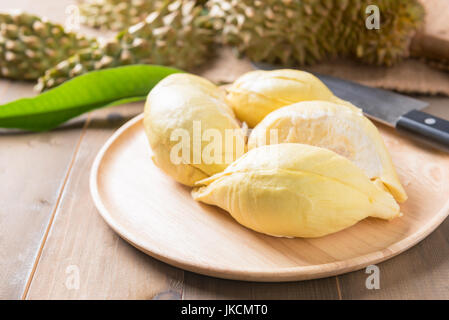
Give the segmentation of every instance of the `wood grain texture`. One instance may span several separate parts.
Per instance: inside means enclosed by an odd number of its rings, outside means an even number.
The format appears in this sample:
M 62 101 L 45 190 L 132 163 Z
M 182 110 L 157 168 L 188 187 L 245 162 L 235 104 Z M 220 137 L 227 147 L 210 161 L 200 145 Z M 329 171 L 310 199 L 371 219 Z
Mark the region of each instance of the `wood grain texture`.
M 152 259 L 131 247 L 110 230 L 98 214 L 90 198 L 88 183 L 88 174 L 94 157 L 97 151 L 118 126 L 128 119 L 130 115 L 134 115 L 142 110 L 142 104 L 127 105 L 112 109 L 101 110 L 93 114 L 75 160 L 72 171 L 58 208 L 55 221 L 46 243 L 29 291 L 27 295 L 27 299 L 153 299 L 181 299 L 183 272 Z M 79 274 L 79 289 L 67 284 L 71 276 L 75 276 Z
M 0 131 L 0 206 L 0 299 L 17 299 L 21 297 L 26 285 L 27 280 L 32 270 L 42 242 L 70 166 L 70 162 L 76 149 L 76 145 L 80 137 L 80 131 L 76 129 L 69 129 L 37 134 L 29 133 L 13 133 L 9 131 Z M 31 86 L 24 84 L 20 85 L 5 81 L 0 81 L 0 103 L 32 94 Z
M 63 128 L 49 132 L 34 134 L 0 129 L 0 213 L 0 299 L 20 299 L 32 274 L 35 263 L 38 258 L 48 230 L 67 176 L 80 138 L 85 117 L 80 117 Z M 71 4 L 75 4 L 76 0 L 52 1 L 15 0 L 11 2 L 0 1 L 0 11 L 4 11 L 20 9 L 34 14 L 43 15 L 54 21 L 64 24 L 67 17 L 66 12 L 66 7 Z M 34 96 L 33 83 L 0 80 L 0 104 L 21 98 Z
M 413 248 L 390 260 L 378 265 L 379 269 L 380 289 L 374 289 L 368 290 L 364 284 L 368 276 L 363 270 L 345 275 L 339 276 L 339 281 L 343 299 L 449 299 L 449 257 L 447 254 L 449 251 L 449 221 L 447 218 L 444 223 L 426 239 Z
M 93 165 L 91 179 L 92 196 L 99 211 L 109 225 L 125 239 L 141 250 L 158 259 L 178 267 L 203 274 L 229 279 L 264 281 L 287 281 L 320 278 L 356 270 L 391 257 L 411 247 L 435 229 L 449 215 L 449 155 L 422 148 L 399 136 L 392 130 L 382 126 L 380 128 L 409 198 L 401 207 L 404 216 L 389 222 L 378 219 L 365 219 L 352 227 L 337 233 L 316 239 L 290 239 L 271 237 L 246 229 L 237 223 L 225 212 L 217 207 L 204 205 L 193 201 L 190 195 L 190 189 L 174 182 L 150 161 L 151 153 L 142 125 L 143 116 L 141 115 L 126 124 L 111 137 L 99 153 Z
M 192 299 L 223 299 L 227 300 L 240 299 L 252 300 L 255 299 L 293 300 L 298 299 L 310 300 L 319 299 L 339 299 L 336 277 L 331 277 L 323 279 L 283 283 L 273 283 L 247 282 L 217 279 L 185 271 L 184 282 L 183 299 L 189 300 Z

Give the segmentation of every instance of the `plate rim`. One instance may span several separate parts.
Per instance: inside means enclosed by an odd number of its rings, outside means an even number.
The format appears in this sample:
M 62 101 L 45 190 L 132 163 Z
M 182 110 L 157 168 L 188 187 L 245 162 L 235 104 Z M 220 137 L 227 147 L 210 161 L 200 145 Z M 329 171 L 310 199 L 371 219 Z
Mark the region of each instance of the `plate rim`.
M 314 265 L 283 268 L 278 271 L 264 271 L 253 269 L 237 270 L 221 269 L 216 267 L 211 268 L 196 262 L 186 261 L 161 252 L 156 248 L 148 248 L 140 241 L 114 220 L 101 199 L 98 184 L 98 171 L 104 156 L 114 142 L 125 132 L 143 120 L 145 114 L 141 113 L 125 123 L 111 136 L 101 148 L 95 158 L 91 168 L 89 180 L 90 192 L 95 206 L 106 223 L 123 239 L 144 253 L 156 259 L 168 264 L 188 271 L 218 278 L 247 281 L 268 282 L 282 282 L 315 279 L 334 276 L 362 269 L 369 265 L 380 263 L 393 257 L 411 248 L 428 236 L 449 216 L 449 199 L 432 219 L 422 226 L 415 232 L 407 237 L 385 248 L 363 255 L 344 260 Z

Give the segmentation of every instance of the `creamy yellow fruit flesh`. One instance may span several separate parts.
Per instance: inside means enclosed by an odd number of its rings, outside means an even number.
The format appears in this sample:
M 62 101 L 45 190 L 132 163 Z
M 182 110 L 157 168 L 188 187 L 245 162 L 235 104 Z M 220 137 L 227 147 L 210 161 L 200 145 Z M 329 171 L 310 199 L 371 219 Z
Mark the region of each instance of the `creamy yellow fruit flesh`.
M 399 207 L 391 194 L 371 181 L 363 171 L 349 160 L 328 149 L 296 143 L 284 143 L 273 145 L 266 145 L 251 150 L 229 166 L 222 172 L 195 183 L 198 187 L 191 192 L 195 200 L 218 206 L 226 210 L 241 224 L 256 231 L 274 236 L 297 237 L 320 237 L 346 228 L 369 216 L 385 219 L 391 219 L 400 215 Z
M 348 102 L 340 99 L 333 94 L 318 78 L 311 74 L 303 71 L 287 69 L 267 71 L 252 71 L 243 75 L 234 82 L 228 89 L 227 101 L 232 107 L 238 119 L 245 122 L 251 127 L 255 126 L 267 115 L 271 112 L 284 106 L 303 101 L 316 100 L 321 100 L 333 102 L 348 106 L 356 110 L 361 110 Z
M 264 118 L 253 130 L 248 141 L 248 148 L 252 149 L 266 144 L 287 142 L 308 144 L 325 148 L 334 151 L 350 160 L 366 173 L 372 181 L 380 180 L 392 194 L 398 202 L 405 202 L 407 196 L 398 178 L 389 154 L 377 129 L 370 120 L 361 113 L 345 106 L 325 101 L 308 101 L 290 105 L 274 111 Z M 277 141 L 272 141 L 273 134 L 277 136 Z
M 180 73 L 170 75 L 158 83 L 148 95 L 145 107 L 144 118 L 144 127 L 153 152 L 153 161 L 161 169 L 177 181 L 188 186 L 193 186 L 195 182 L 225 169 L 235 158 L 235 146 L 240 145 L 245 145 L 245 133 L 242 129 L 232 110 L 226 103 L 224 91 L 205 79 L 191 74 Z M 202 154 L 208 144 L 203 142 L 203 134 L 211 129 L 216 130 L 220 135 L 222 150 L 219 161 L 208 163 L 203 161 Z M 183 141 L 181 135 L 188 138 L 187 148 L 188 152 L 188 160 L 180 163 L 173 162 L 173 148 Z M 228 128 L 234 132 L 236 141 L 233 145 L 225 143 L 225 132 Z M 200 144 L 199 154 L 194 154 L 198 149 L 193 144 L 199 133 L 195 134 L 195 126 L 200 128 L 199 134 Z M 200 161 L 194 161 L 199 157 Z
M 388 152 L 377 129 L 363 114 L 361 110 L 350 103 L 337 98 L 321 81 L 309 73 L 295 70 L 252 71 L 242 76 L 229 88 L 228 93 L 207 80 L 190 74 L 172 74 L 157 84 L 148 96 L 145 107 L 144 127 L 153 152 L 153 161 L 162 170 L 180 183 L 194 187 L 192 195 L 195 200 L 220 207 L 226 210 L 241 224 L 256 231 L 275 236 L 294 237 L 318 237 L 333 233 L 348 227 L 367 217 L 372 217 L 390 220 L 400 215 L 399 203 L 408 198 L 400 183 Z M 221 148 L 213 150 L 219 161 L 204 161 L 203 155 L 208 149 L 208 144 L 204 142 L 204 137 L 211 130 L 217 134 Z M 188 137 L 187 144 L 182 144 L 182 162 L 173 162 L 173 151 L 180 147 L 179 129 Z M 240 124 L 239 119 L 254 128 L 245 146 L 246 135 Z M 232 131 L 234 142 L 227 145 L 227 131 Z M 251 150 L 242 156 L 235 145 L 243 146 L 244 151 Z M 199 146 L 195 140 L 197 133 L 200 137 Z M 184 153 L 187 149 L 187 160 Z

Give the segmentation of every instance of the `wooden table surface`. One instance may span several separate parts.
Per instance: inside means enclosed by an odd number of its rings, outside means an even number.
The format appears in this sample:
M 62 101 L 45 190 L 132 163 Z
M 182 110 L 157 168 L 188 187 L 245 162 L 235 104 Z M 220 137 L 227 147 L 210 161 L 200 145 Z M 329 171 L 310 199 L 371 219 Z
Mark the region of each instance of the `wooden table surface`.
M 413 248 L 394 258 L 378 265 L 380 273 L 380 289 L 367 289 L 365 283 L 369 275 L 363 270 L 325 279 L 286 283 L 259 283 L 222 280 L 190 273 L 167 265 L 142 253 L 124 241 L 108 227 L 97 212 L 90 197 L 88 179 L 92 162 L 99 149 L 118 127 L 143 109 L 143 103 L 138 103 L 96 111 L 71 122 L 62 128 L 46 133 L 26 133 L 0 132 L 0 299 L 261 299 L 449 299 L 449 218 L 427 238 Z M 54 20 L 64 22 L 66 6 L 74 1 L 51 1 L 16 0 L 8 3 L 1 1 L 0 10 L 19 8 L 35 13 L 45 15 Z M 0 104 L 22 97 L 33 95 L 32 85 L 0 80 Z M 431 103 L 428 112 L 449 119 L 449 97 L 421 97 Z

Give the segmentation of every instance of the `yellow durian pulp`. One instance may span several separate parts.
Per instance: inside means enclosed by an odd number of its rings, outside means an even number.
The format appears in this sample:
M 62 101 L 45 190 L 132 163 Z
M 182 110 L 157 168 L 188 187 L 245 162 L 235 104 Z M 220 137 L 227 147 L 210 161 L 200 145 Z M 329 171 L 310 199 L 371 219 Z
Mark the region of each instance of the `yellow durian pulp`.
M 357 107 L 336 97 L 318 78 L 306 72 L 286 69 L 282 70 L 249 72 L 238 79 L 226 92 L 206 79 L 186 73 L 173 74 L 160 81 L 149 94 L 145 105 L 144 126 L 153 154 L 153 161 L 162 170 L 180 183 L 194 187 L 192 195 L 195 200 L 220 207 L 227 211 L 241 224 L 253 230 L 270 235 L 290 237 L 318 237 L 340 231 L 368 217 L 380 218 L 389 220 L 401 215 L 398 203 L 405 201 L 407 196 L 397 176 L 389 154 L 377 129 Z M 239 120 L 254 128 L 246 145 L 246 133 Z M 218 161 L 205 161 L 204 154 L 213 154 Z M 181 146 L 180 129 L 189 139 Z M 173 162 L 173 155 L 181 156 L 182 162 Z M 220 148 L 211 150 L 209 143 L 218 144 Z M 232 132 L 232 143 L 228 145 L 228 131 Z
M 392 194 L 398 202 L 405 202 L 407 196 L 397 176 L 393 163 L 380 134 L 372 122 L 361 113 L 345 106 L 325 101 L 308 101 L 290 105 L 274 111 L 264 118 L 252 131 L 248 143 L 248 148 L 252 149 L 266 144 L 290 142 L 307 144 L 322 147 L 334 151 L 350 160 L 366 173 L 371 180 L 380 180 Z
M 280 69 L 271 71 L 252 71 L 245 74 L 240 77 L 229 87 L 228 91 L 227 100 L 233 109 L 238 119 L 247 123 L 249 127 L 254 127 L 267 115 L 271 112 L 282 107 L 301 101 L 320 100 L 335 102 L 347 106 L 356 110 L 360 110 L 352 104 L 337 97 L 315 76 L 307 72 L 298 70 L 286 69 Z
M 193 190 L 192 195 L 195 200 L 220 207 L 228 212 L 241 224 L 256 231 L 274 236 L 297 237 L 318 237 L 333 233 L 346 228 L 367 217 L 375 217 L 390 220 L 400 215 L 399 207 L 390 193 L 371 181 L 363 171 L 349 160 L 328 149 L 296 143 L 284 143 L 273 145 L 266 145 L 251 150 L 229 166 L 224 171 L 196 183 L 198 188 Z
M 169 76 L 158 83 L 148 95 L 145 107 L 144 120 L 144 127 L 153 152 L 153 161 L 161 169 L 177 181 L 188 186 L 193 186 L 196 181 L 222 171 L 233 161 L 237 158 L 239 145 L 245 147 L 246 134 L 242 129 L 232 110 L 225 101 L 225 92 L 204 78 L 184 73 L 177 73 Z M 219 156 L 220 160 L 211 163 L 204 161 L 202 155 L 208 144 L 204 139 L 204 132 L 217 132 L 220 136 L 221 152 Z M 188 148 L 188 160 L 180 163 L 173 162 L 171 157 L 175 146 L 181 143 L 180 129 L 187 134 L 189 143 L 185 143 Z M 232 130 L 235 136 L 233 144 L 225 143 L 225 130 Z M 194 137 L 198 137 L 198 132 L 200 137 L 199 146 L 197 141 L 194 147 Z M 200 125 L 201 131 L 195 129 Z M 211 143 L 214 137 L 209 137 Z

